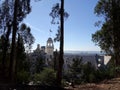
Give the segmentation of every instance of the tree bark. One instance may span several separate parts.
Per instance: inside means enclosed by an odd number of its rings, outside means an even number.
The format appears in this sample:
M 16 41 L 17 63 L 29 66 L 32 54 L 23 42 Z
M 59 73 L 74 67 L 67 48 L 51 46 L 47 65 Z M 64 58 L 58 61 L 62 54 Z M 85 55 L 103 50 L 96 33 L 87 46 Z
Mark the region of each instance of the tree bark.
M 59 86 L 61 86 L 62 76 L 62 72 L 64 60 L 63 58 L 64 52 L 64 0 L 61 0 L 61 4 L 60 17 L 60 25 L 61 31 L 60 29 L 61 34 L 60 35 L 60 49 L 59 62 L 57 76 L 57 82 Z
M 113 41 L 114 47 L 113 45 L 114 55 L 114 60 L 115 68 L 120 66 L 120 50 L 119 52 L 120 48 L 119 50 L 120 45 L 119 40 L 120 36 L 119 33 L 120 35 L 119 22 L 120 24 L 119 19 L 120 21 L 118 14 L 116 13 L 118 13 L 117 9 L 118 11 L 117 6 L 117 2 L 114 0 L 112 0 L 112 16 L 111 14 L 112 18 L 111 16 L 112 19 L 113 29 L 114 43 Z M 116 76 L 119 76 L 120 75 L 118 71 L 116 69 Z
M 7 73 L 6 72 L 7 67 L 6 69 L 6 63 L 5 65 L 6 61 L 6 57 L 8 49 L 9 38 L 11 31 L 11 25 L 9 24 L 7 25 L 8 29 L 7 32 L 5 36 L 6 36 L 5 39 L 4 48 L 3 49 L 2 62 L 2 70 L 3 78 L 4 80 Z
M 15 77 L 15 71 L 16 57 L 15 55 L 16 51 L 16 39 L 17 25 L 17 8 L 19 0 L 15 0 L 14 7 L 14 11 L 13 24 L 12 38 L 12 45 L 10 59 L 9 71 L 10 81 L 10 82 L 14 83 Z

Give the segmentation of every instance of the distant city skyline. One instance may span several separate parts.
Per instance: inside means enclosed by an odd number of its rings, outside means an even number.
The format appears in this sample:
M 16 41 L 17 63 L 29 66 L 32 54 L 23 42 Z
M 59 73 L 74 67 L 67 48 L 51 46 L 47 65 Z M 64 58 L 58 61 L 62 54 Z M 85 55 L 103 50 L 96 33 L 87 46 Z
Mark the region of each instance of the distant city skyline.
M 91 40 L 92 38 L 92 34 L 96 32 L 96 30 L 99 30 L 99 28 L 94 26 L 94 23 L 99 20 L 101 19 L 95 15 L 94 12 L 94 8 L 96 5 L 98 0 L 65 0 L 65 12 L 66 10 L 69 14 L 70 15 L 68 19 L 66 20 L 65 21 L 65 26 L 64 31 L 65 29 L 64 38 L 64 50 L 67 51 L 100 51 L 100 48 L 94 44 Z M 51 22 L 52 18 L 49 15 L 50 11 L 51 13 L 52 6 L 56 3 L 60 1 L 61 0 L 43 0 L 36 2 L 33 1 L 35 0 L 31 0 L 32 11 L 31 12 L 26 18 L 23 22 L 25 22 L 29 27 L 30 25 L 32 33 L 35 38 L 35 42 L 32 50 L 36 49 L 38 43 L 41 46 L 46 46 L 46 42 L 49 37 L 50 37 L 54 38 L 57 31 L 57 25 L 52 25 Z M 55 49 L 59 49 L 59 43 L 54 43 L 54 45 Z M 52 30 L 51 35 L 49 31 L 49 30 Z

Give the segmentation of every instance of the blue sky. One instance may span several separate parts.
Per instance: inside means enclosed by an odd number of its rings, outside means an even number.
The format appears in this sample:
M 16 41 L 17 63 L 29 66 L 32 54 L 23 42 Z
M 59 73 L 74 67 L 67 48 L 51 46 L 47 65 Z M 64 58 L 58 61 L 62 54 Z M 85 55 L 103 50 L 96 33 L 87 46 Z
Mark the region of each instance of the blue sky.
M 101 49 L 97 46 L 95 46 L 95 44 L 90 40 L 92 39 L 91 36 L 94 32 L 100 28 L 95 27 L 94 24 L 96 21 L 100 20 L 94 13 L 94 8 L 98 0 L 65 0 L 65 10 L 70 14 L 69 18 L 65 21 L 65 28 L 64 38 L 65 36 L 64 45 L 64 50 L 66 51 L 70 50 L 75 51 L 98 51 Z M 43 0 L 38 2 L 34 2 L 34 0 L 31 0 L 32 12 L 28 15 L 24 21 L 27 25 L 31 27 L 32 32 L 36 40 L 35 41 L 34 46 L 33 44 L 33 49 L 35 49 L 38 43 L 39 44 L 42 46 L 45 46 L 46 44 L 47 39 L 51 36 L 53 38 L 54 38 L 57 31 L 57 25 L 52 25 L 51 22 L 52 18 L 49 15 L 49 14 L 51 11 L 52 6 L 57 2 L 61 1 L 59 0 Z M 55 43 L 54 47 L 56 48 L 54 49 L 59 49 L 59 43 Z M 51 35 L 49 31 L 51 29 L 52 31 Z

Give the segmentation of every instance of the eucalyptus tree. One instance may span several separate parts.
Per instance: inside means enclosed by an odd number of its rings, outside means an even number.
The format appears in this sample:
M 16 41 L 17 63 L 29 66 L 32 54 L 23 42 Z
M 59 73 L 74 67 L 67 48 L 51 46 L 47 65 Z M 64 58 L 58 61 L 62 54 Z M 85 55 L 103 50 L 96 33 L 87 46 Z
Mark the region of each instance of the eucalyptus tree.
M 56 37 L 57 41 L 60 41 L 60 48 L 59 57 L 59 61 L 57 75 L 57 81 L 58 85 L 61 85 L 62 76 L 62 72 L 64 60 L 63 58 L 64 52 L 64 17 L 68 18 L 67 17 L 69 16 L 68 13 L 67 14 L 64 10 L 64 0 L 60 0 L 61 2 L 61 4 L 58 3 L 54 5 L 50 14 L 50 15 L 53 19 L 52 20 L 52 24 L 57 24 L 55 23 L 59 24 L 58 29 L 57 39 Z
M 30 0 L 4 0 L 0 1 L 3 2 L 0 8 L 0 24 L 1 22 L 0 26 L 0 30 L 6 35 L 4 35 L 6 39 L 6 42 L 3 44 L 6 44 L 4 51 L 4 54 L 2 55 L 6 55 L 7 47 L 9 39 L 10 33 L 12 37 L 11 53 L 10 58 L 9 73 L 9 74 L 11 81 L 14 81 L 15 70 L 16 58 L 15 60 L 16 56 L 15 58 L 16 54 L 15 56 L 16 50 L 15 51 L 16 47 L 16 35 L 19 25 L 23 20 L 26 16 L 26 15 L 30 13 L 31 9 L 30 4 Z M 3 65 L 4 67 L 5 60 L 3 56 Z
M 9 46 L 9 37 L 11 33 L 12 23 L 12 19 L 13 17 L 12 12 L 13 6 L 12 8 L 13 4 L 11 0 L 4 0 L 2 4 L 1 2 L 0 11 L 0 31 L 1 37 L 5 38 L 4 39 L 4 42 L 2 42 L 3 46 L 2 51 L 2 70 L 3 76 L 7 75 L 5 74 L 6 66 L 5 61 L 6 63 L 6 56 Z
M 104 19 L 101 29 L 94 34 L 92 36 L 93 42 L 94 42 L 101 47 L 101 49 L 108 53 L 109 54 L 111 54 L 112 55 L 114 59 L 114 63 L 116 66 L 120 66 L 120 39 L 119 41 L 120 37 L 120 27 L 119 29 L 120 23 L 120 0 L 99 0 L 95 8 L 95 13 L 96 15 L 104 17 Z
M 30 26 L 29 28 L 26 24 L 22 23 L 19 28 L 17 32 L 17 35 L 16 39 L 17 37 L 16 46 L 16 67 L 15 65 L 16 71 L 15 70 L 16 73 L 15 78 L 18 83 L 20 79 L 21 80 L 23 81 L 19 74 L 22 74 L 22 72 L 25 72 L 29 74 L 30 76 L 29 72 L 30 74 L 30 60 L 29 62 L 26 55 L 27 55 L 25 48 L 26 50 L 26 47 L 31 47 L 31 46 L 34 42 L 35 39 L 34 38 L 31 32 Z M 24 75 L 25 74 L 21 75 L 24 76 Z
M 11 51 L 10 60 L 10 64 L 9 69 L 10 67 L 9 74 L 11 78 L 11 81 L 15 82 L 14 81 L 15 71 L 16 57 L 15 52 L 16 54 L 16 49 L 15 51 L 16 45 L 16 35 L 18 28 L 19 24 L 26 16 L 26 15 L 30 13 L 31 9 L 30 4 L 30 0 L 23 0 L 25 1 L 21 0 L 16 0 L 12 1 L 14 2 L 13 14 L 12 29 L 13 29 L 12 32 L 12 42 Z
M 34 44 L 35 39 L 31 32 L 31 28 L 24 23 L 22 23 L 17 32 L 18 36 L 22 38 L 23 42 L 25 48 L 27 48 L 31 49 L 33 42 Z

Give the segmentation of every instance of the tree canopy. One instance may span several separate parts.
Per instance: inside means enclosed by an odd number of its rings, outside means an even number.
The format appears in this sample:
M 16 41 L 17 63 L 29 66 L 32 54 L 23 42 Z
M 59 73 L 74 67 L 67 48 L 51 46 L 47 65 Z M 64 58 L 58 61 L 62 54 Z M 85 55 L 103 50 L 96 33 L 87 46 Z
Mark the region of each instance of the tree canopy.
M 99 0 L 95 8 L 95 13 L 96 15 L 104 17 L 105 21 L 104 19 L 101 29 L 94 34 L 93 33 L 92 38 L 93 42 L 94 42 L 98 45 L 99 45 L 101 49 L 105 51 L 107 54 L 111 54 L 114 58 L 114 62 L 116 66 L 119 66 L 120 64 L 120 59 L 119 61 L 120 53 L 120 39 L 119 41 L 120 35 L 120 27 L 119 29 L 120 23 L 120 1 L 118 0 Z
M 10 76 L 9 80 L 12 81 L 14 81 L 15 74 L 16 70 L 15 65 L 16 67 L 16 58 L 17 54 L 16 56 L 17 49 L 16 51 L 17 44 L 17 40 L 20 40 L 21 39 L 20 36 L 22 37 L 23 41 L 25 41 L 25 42 L 30 44 L 30 42 L 32 42 L 31 45 L 34 42 L 33 37 L 30 32 L 30 28 L 27 28 L 27 30 L 22 31 L 22 33 L 24 32 L 24 35 L 26 35 L 26 38 L 24 38 L 23 34 L 21 36 L 21 33 L 17 33 L 21 31 L 19 31 L 20 24 L 26 16 L 26 15 L 30 13 L 31 9 L 30 2 L 30 0 L 24 0 L 26 1 L 20 0 L 3 0 L 1 1 L 0 2 L 1 2 L 0 11 L 0 35 L 4 38 L 4 42 L 2 44 L 4 45 L 3 49 L 2 53 L 3 51 L 2 60 L 2 69 L 3 75 L 5 74 L 5 72 L 9 72 L 9 78 Z M 6 70 L 6 66 L 7 68 L 6 64 L 4 63 L 9 60 L 9 70 L 7 71 Z M 7 60 L 6 57 L 7 57 L 7 53 L 9 50 L 10 58 Z M 3 77 L 4 79 L 5 77 L 3 76 Z M 31 40 L 30 38 L 31 36 Z M 10 42 L 10 46 L 9 44 Z

